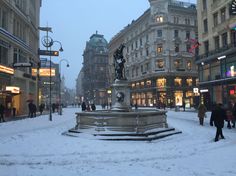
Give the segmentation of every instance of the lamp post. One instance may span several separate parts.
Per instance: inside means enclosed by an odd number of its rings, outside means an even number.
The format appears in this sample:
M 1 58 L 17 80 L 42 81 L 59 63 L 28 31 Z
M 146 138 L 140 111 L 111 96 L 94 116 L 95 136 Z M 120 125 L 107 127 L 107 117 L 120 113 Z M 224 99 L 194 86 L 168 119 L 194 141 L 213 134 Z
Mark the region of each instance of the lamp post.
M 58 114 L 61 115 L 62 115 L 62 109 L 61 94 L 61 62 L 64 61 L 65 61 L 67 65 L 65 66 L 69 67 L 69 61 L 65 59 L 61 59 L 63 60 L 60 60 L 59 65 L 59 109 Z
M 49 65 L 50 69 L 49 67 L 50 72 L 49 79 L 49 120 L 52 121 L 52 111 L 51 107 L 52 105 L 51 101 L 52 95 L 51 96 L 52 88 L 52 80 L 51 76 L 52 78 L 51 72 L 52 68 L 51 59 L 51 55 L 52 57 L 51 50 L 52 52 L 51 48 L 55 42 L 59 43 L 60 44 L 60 48 L 59 51 L 62 52 L 63 50 L 61 42 L 57 41 L 54 41 L 48 34 L 48 32 L 52 32 L 52 28 L 48 27 L 39 27 L 38 29 L 42 31 L 46 31 L 46 37 L 45 35 L 42 39 L 42 43 L 44 47 L 45 45 L 47 52 L 49 47 L 50 64 Z

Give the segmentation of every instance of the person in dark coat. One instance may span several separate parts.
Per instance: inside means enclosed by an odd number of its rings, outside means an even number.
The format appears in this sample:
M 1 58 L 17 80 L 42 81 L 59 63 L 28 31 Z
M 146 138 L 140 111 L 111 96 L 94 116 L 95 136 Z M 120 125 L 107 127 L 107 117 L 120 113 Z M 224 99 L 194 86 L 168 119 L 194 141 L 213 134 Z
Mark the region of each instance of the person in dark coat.
M 41 116 L 44 110 L 45 105 L 44 104 L 40 104 L 39 108 L 40 114 Z
M 32 109 L 33 117 L 36 117 L 37 108 L 35 104 L 32 104 Z
M 207 109 L 204 105 L 204 104 L 201 103 L 198 108 L 198 112 L 199 124 L 203 126 L 204 122 L 205 114 L 206 116 Z
M 94 103 L 92 103 L 91 107 L 92 111 L 95 111 L 96 109 L 96 107 Z
M 0 123 L 3 122 L 5 122 L 4 116 L 5 108 L 1 103 L 0 106 Z
M 83 101 L 81 107 L 83 112 L 84 111 L 86 110 L 86 103 L 84 102 Z
M 226 120 L 226 111 L 222 108 L 222 104 L 217 104 L 215 108 L 212 111 L 211 117 L 210 120 L 210 125 L 213 126 L 213 123 L 216 128 L 216 132 L 215 141 L 216 143 L 219 139 L 219 137 L 220 135 L 222 139 L 224 139 L 224 135 L 223 134 L 222 129 L 224 126 L 224 120 Z
M 30 118 L 33 118 L 33 113 L 34 109 L 33 104 L 31 101 L 28 105 L 29 115 Z
M 235 101 L 233 108 L 233 117 L 232 124 L 232 128 L 235 128 L 236 116 L 236 103 Z

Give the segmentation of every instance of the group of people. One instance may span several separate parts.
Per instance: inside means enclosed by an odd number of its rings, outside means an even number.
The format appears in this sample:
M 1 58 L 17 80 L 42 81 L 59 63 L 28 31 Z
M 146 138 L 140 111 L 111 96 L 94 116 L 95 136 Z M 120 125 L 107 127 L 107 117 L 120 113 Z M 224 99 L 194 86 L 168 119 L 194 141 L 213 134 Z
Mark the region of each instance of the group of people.
M 95 111 L 96 109 L 96 107 L 94 103 L 91 104 L 87 103 L 87 104 L 84 102 L 82 102 L 81 107 L 82 111 Z
M 232 102 L 229 102 L 226 108 L 225 106 L 225 109 L 221 103 L 217 104 L 214 105 L 212 111 L 210 119 L 210 125 L 213 126 L 213 124 L 216 128 L 215 142 L 216 142 L 220 139 L 219 138 L 220 136 L 223 140 L 225 138 L 223 134 L 222 129 L 224 127 L 224 123 L 226 120 L 227 124 L 227 128 L 232 129 L 230 128 L 235 128 L 236 116 L 236 103 L 232 104 Z M 207 108 L 203 105 L 205 104 L 200 104 L 198 108 L 198 116 L 200 125 L 203 125 L 204 121 L 204 119 L 206 116 Z

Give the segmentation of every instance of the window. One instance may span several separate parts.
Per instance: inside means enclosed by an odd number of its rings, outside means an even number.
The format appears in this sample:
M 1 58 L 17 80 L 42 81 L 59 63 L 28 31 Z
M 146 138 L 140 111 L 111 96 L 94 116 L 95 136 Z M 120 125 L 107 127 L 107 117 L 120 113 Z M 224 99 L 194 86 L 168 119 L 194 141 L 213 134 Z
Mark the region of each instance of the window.
M 216 36 L 215 38 L 214 36 L 215 49 L 218 50 L 220 48 L 219 37 L 220 36 Z
M 186 39 L 190 39 L 190 31 L 186 31 Z
M 204 42 L 205 53 L 208 54 L 209 50 L 209 42 L 207 41 Z
M 140 46 L 142 46 L 143 45 L 142 38 L 140 38 Z
M 188 86 L 192 86 L 193 85 L 193 81 L 192 78 L 188 78 L 187 80 L 186 78 L 186 83 Z
M 174 30 L 174 37 L 178 37 L 179 35 L 179 31 L 178 30 Z
M 163 16 L 158 16 L 157 15 L 156 20 L 158 23 L 162 23 L 163 21 Z
M 175 44 L 175 52 L 179 52 L 179 44 Z
M 159 53 L 163 52 L 163 46 L 162 45 L 158 45 L 157 48 L 157 53 Z
M 202 0 L 203 8 L 203 10 L 206 10 L 207 8 L 207 0 Z
M 226 31 L 223 35 L 222 33 L 222 45 L 223 47 L 227 46 L 227 33 Z
M 185 24 L 188 25 L 190 25 L 190 19 L 188 18 L 185 19 Z
M 217 12 L 213 14 L 213 22 L 214 26 L 217 26 L 218 24 L 218 13 Z
M 221 9 L 220 14 L 221 12 L 221 23 L 225 21 L 226 19 L 226 8 L 222 8 L 224 9 Z
M 166 79 L 164 78 L 160 78 L 156 80 L 156 85 L 158 88 L 165 87 L 166 87 Z
M 146 56 L 149 56 L 149 48 L 146 48 Z
M 179 22 L 179 18 L 178 17 L 174 17 L 174 24 L 178 24 Z
M 190 51 L 191 47 L 191 44 L 186 44 L 186 51 L 188 52 L 192 52 Z
M 138 48 L 138 41 L 135 41 L 135 48 Z
M 157 37 L 162 37 L 162 30 L 157 30 Z
M 178 68 L 182 67 L 182 61 L 179 59 L 178 59 L 174 61 L 174 65 L 176 69 L 180 69 Z
M 180 78 L 175 78 L 174 81 L 175 86 L 182 86 L 182 79 Z
M 187 61 L 187 70 L 191 70 L 192 69 L 192 65 L 191 61 Z
M 207 19 L 204 19 L 203 24 L 204 28 L 204 32 L 208 32 L 208 23 Z
M 164 60 L 162 59 L 160 59 L 156 61 L 156 68 L 162 69 L 163 67 L 164 69 Z

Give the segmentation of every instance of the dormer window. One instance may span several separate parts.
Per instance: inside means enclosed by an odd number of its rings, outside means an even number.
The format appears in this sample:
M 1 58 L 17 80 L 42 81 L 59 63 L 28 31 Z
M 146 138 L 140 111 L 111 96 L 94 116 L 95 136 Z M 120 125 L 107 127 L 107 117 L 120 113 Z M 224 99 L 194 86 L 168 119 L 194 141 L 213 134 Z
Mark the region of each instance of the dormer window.
M 163 21 L 163 16 L 158 16 L 157 15 L 156 20 L 158 23 L 162 23 Z

